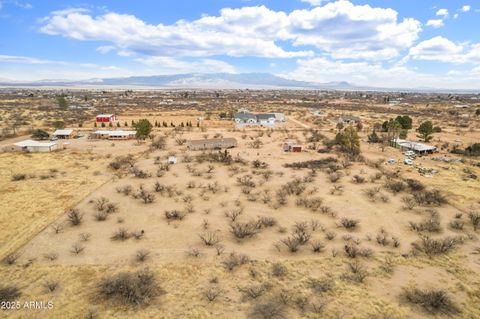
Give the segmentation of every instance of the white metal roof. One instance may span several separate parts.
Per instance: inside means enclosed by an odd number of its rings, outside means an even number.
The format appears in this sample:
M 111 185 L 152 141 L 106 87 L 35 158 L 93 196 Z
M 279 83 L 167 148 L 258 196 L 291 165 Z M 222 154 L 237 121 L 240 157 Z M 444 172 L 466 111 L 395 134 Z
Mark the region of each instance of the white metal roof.
M 71 135 L 73 131 L 73 129 L 58 129 L 52 134 L 55 135 Z
M 418 151 L 425 151 L 434 150 L 437 148 L 433 146 L 432 146 L 417 142 L 399 139 L 395 139 L 394 142 L 401 146 L 405 147 Z
M 28 139 L 30 140 L 26 140 L 19 142 L 13 144 L 19 147 L 51 147 L 57 144 L 54 142 L 40 142 L 32 140 Z
M 95 117 L 111 117 L 115 115 L 113 114 L 100 114 Z

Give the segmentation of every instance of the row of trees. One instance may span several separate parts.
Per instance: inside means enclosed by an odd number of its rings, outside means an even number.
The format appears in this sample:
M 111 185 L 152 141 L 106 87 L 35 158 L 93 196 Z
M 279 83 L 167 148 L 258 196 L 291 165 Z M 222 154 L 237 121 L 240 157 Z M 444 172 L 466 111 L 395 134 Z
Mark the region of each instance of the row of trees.
M 398 116 L 394 119 L 392 118 L 381 125 L 381 130 L 384 134 L 383 133 L 381 137 L 377 134 L 378 126 L 374 127 L 372 134 L 368 135 L 369 142 L 374 143 L 387 142 L 392 140 L 396 138 L 400 138 L 404 139 L 407 138 L 409 129 L 412 129 L 412 118 L 406 115 L 404 116 Z M 422 138 L 426 143 L 432 139 L 435 132 L 441 132 L 441 128 L 437 126 L 433 126 L 432 121 L 426 121 L 422 122 L 416 130 L 419 138 Z

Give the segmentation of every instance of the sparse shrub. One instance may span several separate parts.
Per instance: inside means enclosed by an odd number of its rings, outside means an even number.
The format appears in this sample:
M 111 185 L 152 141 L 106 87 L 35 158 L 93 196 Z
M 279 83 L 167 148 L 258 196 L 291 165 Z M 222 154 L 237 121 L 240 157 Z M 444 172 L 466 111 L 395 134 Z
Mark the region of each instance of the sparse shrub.
M 310 244 L 313 252 L 315 253 L 319 253 L 322 252 L 325 247 L 325 244 L 323 242 L 316 240 L 318 241 L 315 241 Z
M 463 230 L 464 224 L 464 222 L 458 219 L 453 219 L 449 224 L 451 229 L 458 230 Z
M 27 179 L 27 175 L 25 174 L 17 173 L 13 175 L 12 174 L 11 181 L 20 181 L 25 180 Z
M 3 263 L 7 265 L 11 265 L 15 264 L 19 257 L 20 257 L 20 253 L 16 252 L 8 254 L 6 257 L 3 258 Z
M 21 294 L 21 292 L 19 288 L 15 286 L 11 285 L 7 286 L 0 287 L 0 302 L 10 302 L 16 300 Z
M 131 236 L 131 234 L 124 228 L 119 228 L 111 237 L 112 240 L 117 241 L 124 241 L 130 238 Z
M 358 175 L 354 175 L 353 177 L 353 181 L 358 184 L 361 184 L 365 182 L 365 177 Z
M 277 262 L 272 265 L 272 275 L 276 277 L 282 277 L 286 275 L 288 271 L 287 267 L 283 264 L 281 262 Z
M 94 214 L 94 217 L 96 221 L 104 221 L 108 218 L 108 214 L 104 211 L 100 211 L 102 212 L 98 212 Z
M 246 264 L 249 260 L 248 256 L 247 256 L 243 254 L 238 254 L 234 252 L 231 252 L 226 259 L 222 261 L 222 264 L 230 271 L 234 270 L 237 267 Z
M 241 292 L 243 296 L 252 299 L 256 299 L 260 297 L 268 290 L 268 286 L 264 284 L 254 284 L 242 287 L 237 287 L 240 292 Z
M 288 237 L 280 241 L 282 242 L 288 249 L 291 253 L 296 253 L 301 245 L 301 244 L 298 239 L 292 236 L 293 237 Z
M 152 300 L 161 291 L 158 286 L 154 274 L 148 270 L 142 270 L 133 273 L 129 272 L 123 272 L 104 279 L 98 284 L 98 291 L 100 296 L 126 306 L 139 306 L 148 305 Z
M 145 204 L 153 203 L 155 200 L 155 195 L 141 186 L 140 187 L 137 196 L 141 199 L 142 199 Z
M 221 240 L 221 239 L 217 231 L 207 231 L 202 234 L 199 235 L 199 236 L 203 243 L 207 246 L 214 246 L 218 244 Z
M 410 189 L 414 192 L 420 191 L 422 191 L 426 188 L 425 187 L 420 181 L 413 179 L 406 179 L 405 181 Z
M 406 186 L 406 184 L 405 183 L 401 181 L 389 180 L 385 185 L 385 187 L 394 193 L 394 194 L 399 193 L 405 190 Z
M 202 252 L 197 248 L 192 247 L 190 248 L 186 251 L 187 256 L 192 257 L 198 258 L 199 257 L 202 255 Z
M 47 291 L 51 292 L 55 291 L 58 287 L 59 285 L 57 281 L 53 280 L 48 280 L 44 283 L 44 287 L 45 287 Z
M 354 282 L 363 283 L 365 279 L 368 275 L 368 273 L 365 269 L 362 264 L 360 264 L 356 259 L 355 261 L 347 264 L 350 274 L 344 277 L 347 279 L 354 281 Z
M 250 238 L 257 234 L 260 230 L 261 225 L 258 221 L 240 222 L 236 222 L 238 221 L 234 222 L 230 225 L 230 230 L 233 235 L 238 239 Z
M 81 233 L 79 236 L 81 241 L 86 242 L 90 240 L 91 236 L 91 234 L 89 233 Z
M 64 227 L 63 223 L 56 223 L 58 224 L 53 224 L 51 227 L 55 234 L 58 234 L 62 232 Z
M 350 230 L 354 230 L 357 226 L 359 222 L 359 221 L 354 219 L 343 217 L 340 221 L 340 223 L 345 229 Z
M 317 293 L 321 293 L 328 292 L 334 289 L 335 287 L 335 283 L 332 279 L 327 277 L 324 277 L 319 279 L 315 278 L 311 278 L 309 281 L 309 285 L 311 289 L 315 291 Z
M 440 206 L 447 203 L 447 200 L 445 196 L 438 190 L 433 190 L 429 191 L 427 190 L 423 190 L 425 191 L 421 191 L 413 193 L 413 196 L 416 202 L 420 205 L 425 205 Z
M 258 218 L 258 222 L 260 223 L 262 227 L 266 228 L 275 226 L 276 224 L 277 226 L 277 221 L 275 218 L 266 216 L 263 216 Z
M 403 208 L 407 210 L 411 210 L 416 206 L 416 202 L 413 196 L 406 196 L 402 198 L 403 206 Z
M 356 258 L 357 256 L 368 257 L 372 255 L 372 250 L 368 248 L 361 248 L 355 244 L 351 243 L 349 243 L 344 246 L 344 250 L 347 256 L 351 258 Z
M 108 199 L 104 197 L 99 197 L 101 198 L 98 198 L 93 201 L 95 208 L 99 211 L 105 211 L 107 206 L 108 203 L 109 205 L 109 201 Z
M 151 177 L 151 174 L 134 166 L 134 167 L 131 168 L 131 172 L 136 178 L 145 179 Z
M 67 217 L 67 219 L 70 223 L 73 226 L 77 226 L 81 224 L 82 223 L 83 215 L 76 209 L 72 209 L 68 212 Z
M 448 314 L 452 315 L 457 314 L 460 312 L 459 308 L 455 305 L 449 296 L 446 291 L 438 289 L 427 289 L 409 288 L 405 288 L 402 294 L 403 298 L 410 303 L 415 304 L 420 306 L 428 312 L 434 314 Z
M 139 230 L 131 232 L 131 235 L 134 239 L 139 240 L 143 238 L 145 234 L 145 231 L 143 230 Z
M 75 255 L 78 255 L 84 251 L 85 247 L 78 243 L 76 243 L 71 246 L 70 252 Z
M 269 300 L 260 302 L 253 305 L 251 312 L 252 317 L 262 319 L 282 319 L 287 318 L 287 310 L 286 306 L 282 303 L 274 299 Z
M 215 285 L 212 285 L 205 289 L 203 293 L 206 299 L 210 302 L 212 302 L 216 300 L 223 292 L 223 290 L 219 287 Z
M 186 215 L 186 213 L 182 211 L 176 210 L 172 210 L 168 211 L 169 210 L 165 211 L 165 216 L 167 219 L 168 220 L 183 220 L 183 219 Z
M 46 260 L 53 261 L 57 259 L 58 259 L 58 253 L 52 252 L 50 253 L 48 253 L 44 254 L 44 257 Z
M 149 258 L 150 252 L 151 251 L 144 249 L 140 249 L 142 250 L 138 250 L 135 255 L 135 261 L 140 262 L 144 262 Z
M 412 229 L 418 232 L 428 231 L 429 232 L 439 232 L 441 231 L 440 218 L 438 212 L 434 211 L 429 211 L 430 215 L 430 216 L 421 222 L 420 223 L 410 222 L 412 221 L 409 222 Z
M 480 226 L 480 213 L 474 212 L 470 212 L 469 214 L 469 218 L 475 232 Z
M 336 235 L 337 234 L 331 231 L 327 231 L 325 234 L 325 238 L 328 240 L 331 240 L 335 239 Z
M 463 243 L 463 238 L 459 237 L 448 237 L 437 239 L 430 238 L 429 236 L 420 236 L 420 242 L 416 242 L 412 243 L 413 247 L 418 250 L 430 256 L 432 256 L 446 253 L 452 250 L 460 244 Z

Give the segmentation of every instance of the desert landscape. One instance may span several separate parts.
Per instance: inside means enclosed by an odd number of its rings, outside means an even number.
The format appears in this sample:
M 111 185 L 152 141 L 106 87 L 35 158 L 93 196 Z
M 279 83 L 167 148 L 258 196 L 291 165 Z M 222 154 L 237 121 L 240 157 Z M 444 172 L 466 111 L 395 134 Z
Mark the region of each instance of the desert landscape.
M 480 247 L 478 239 L 480 224 L 480 105 L 478 94 L 443 94 L 298 90 L 224 90 L 8 89 L 0 90 L 0 221 L 0 293 L 3 318 L 462 318 L 480 318 Z M 56 145 L 47 151 L 32 150 L 43 143 Z M 21 142 L 33 139 L 36 143 L 27 146 Z M 23 302 L 34 301 L 30 307 Z

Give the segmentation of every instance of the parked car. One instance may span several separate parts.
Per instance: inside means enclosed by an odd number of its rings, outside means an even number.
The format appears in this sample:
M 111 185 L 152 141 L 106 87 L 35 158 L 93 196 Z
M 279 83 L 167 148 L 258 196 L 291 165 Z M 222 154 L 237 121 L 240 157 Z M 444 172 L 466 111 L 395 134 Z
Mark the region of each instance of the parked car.
M 406 156 L 410 158 L 415 158 L 416 156 L 415 152 L 411 151 L 407 151 L 403 154 Z
M 404 164 L 407 165 L 413 165 L 413 160 L 408 158 L 407 157 L 404 161 Z
M 397 160 L 395 159 L 389 159 L 385 162 L 388 164 L 396 164 L 397 162 Z

